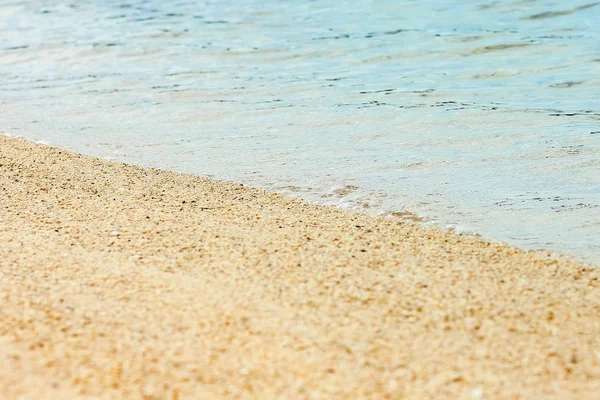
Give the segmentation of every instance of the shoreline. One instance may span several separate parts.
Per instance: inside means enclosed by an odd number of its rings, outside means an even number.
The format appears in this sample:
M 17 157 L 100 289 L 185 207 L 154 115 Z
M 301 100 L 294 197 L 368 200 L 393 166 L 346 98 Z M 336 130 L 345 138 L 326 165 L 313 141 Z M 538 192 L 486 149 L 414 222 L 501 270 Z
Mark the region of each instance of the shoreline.
M 592 398 L 600 395 L 600 270 L 538 251 L 529 251 L 408 222 L 355 213 L 207 178 L 102 160 L 0 134 L 0 241 L 0 300 L 0 357 L 8 361 L 0 367 L 0 397 L 36 396 L 63 398 L 106 396 L 113 398 L 452 398 Z

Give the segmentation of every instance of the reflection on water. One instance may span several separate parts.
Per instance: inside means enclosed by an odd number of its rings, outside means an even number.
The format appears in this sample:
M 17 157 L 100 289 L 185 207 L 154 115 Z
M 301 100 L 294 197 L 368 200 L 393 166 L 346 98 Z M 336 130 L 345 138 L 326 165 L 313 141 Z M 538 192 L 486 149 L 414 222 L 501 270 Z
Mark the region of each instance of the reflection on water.
M 92 154 L 240 181 L 322 202 L 428 221 L 525 247 L 559 250 L 598 262 L 600 253 L 600 3 L 579 0 L 571 3 L 538 1 L 360 1 L 344 4 L 332 0 L 281 2 L 263 0 L 233 1 L 114 1 L 0 0 L 0 130 Z

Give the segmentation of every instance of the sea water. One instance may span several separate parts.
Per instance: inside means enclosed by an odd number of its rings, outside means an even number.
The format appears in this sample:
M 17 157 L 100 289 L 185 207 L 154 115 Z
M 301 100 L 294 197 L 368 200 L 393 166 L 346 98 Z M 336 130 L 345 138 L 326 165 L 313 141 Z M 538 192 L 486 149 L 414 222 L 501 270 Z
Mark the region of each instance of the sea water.
M 600 260 L 600 3 L 591 0 L 557 1 L 445 1 L 234 0 L 190 1 L 147 0 L 0 0 L 0 131 L 98 156 L 241 182 L 319 202 L 414 219 L 530 249 L 547 249 L 596 263 Z

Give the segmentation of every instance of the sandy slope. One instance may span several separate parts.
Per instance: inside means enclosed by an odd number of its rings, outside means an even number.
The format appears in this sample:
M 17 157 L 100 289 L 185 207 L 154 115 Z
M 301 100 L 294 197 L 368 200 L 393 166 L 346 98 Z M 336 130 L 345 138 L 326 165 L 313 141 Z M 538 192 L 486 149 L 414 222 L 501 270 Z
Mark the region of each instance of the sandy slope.
M 291 398 L 438 398 L 600 398 L 600 270 L 549 257 L 409 224 L 312 205 L 277 195 L 198 177 L 111 163 L 0 135 L 0 398 L 78 398 Z

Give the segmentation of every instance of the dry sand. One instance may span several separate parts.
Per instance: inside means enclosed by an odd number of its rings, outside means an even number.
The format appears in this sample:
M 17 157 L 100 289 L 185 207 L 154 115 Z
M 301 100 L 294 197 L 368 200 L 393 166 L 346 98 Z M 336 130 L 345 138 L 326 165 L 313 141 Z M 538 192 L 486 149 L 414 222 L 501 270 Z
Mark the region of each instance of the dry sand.
M 600 398 L 600 270 L 557 259 L 542 252 L 529 252 L 408 223 L 346 212 L 228 183 L 216 182 L 199 177 L 109 162 L 0 135 L 0 398 L 50 399 L 101 398 L 194 399 L 335 399 L 383 399 Z

